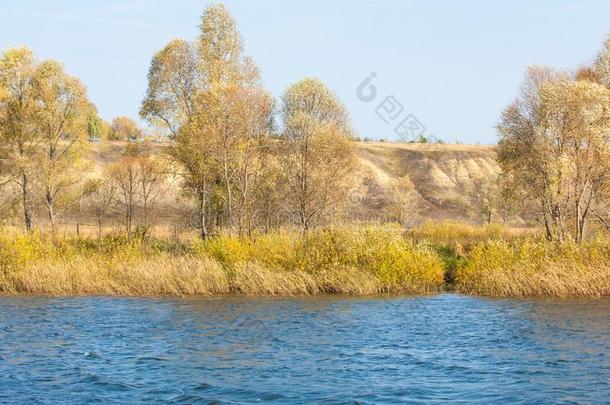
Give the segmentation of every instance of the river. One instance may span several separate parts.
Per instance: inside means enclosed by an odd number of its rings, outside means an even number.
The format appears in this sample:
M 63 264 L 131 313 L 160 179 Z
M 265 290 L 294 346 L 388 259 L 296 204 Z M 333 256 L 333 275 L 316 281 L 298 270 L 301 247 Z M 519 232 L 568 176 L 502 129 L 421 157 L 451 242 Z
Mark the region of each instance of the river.
M 281 299 L 242 298 L 176 299 L 84 297 L 80 298 L 0 297 L 0 402 L 16 403 L 209 403 L 246 403 L 274 401 L 281 403 L 477 402 L 492 403 L 502 402 L 543 403 L 571 402 L 600 403 L 608 401 L 610 390 L 610 300 L 529 300 L 477 298 L 453 294 L 418 297 L 396 297 L 354 298 L 328 297 Z

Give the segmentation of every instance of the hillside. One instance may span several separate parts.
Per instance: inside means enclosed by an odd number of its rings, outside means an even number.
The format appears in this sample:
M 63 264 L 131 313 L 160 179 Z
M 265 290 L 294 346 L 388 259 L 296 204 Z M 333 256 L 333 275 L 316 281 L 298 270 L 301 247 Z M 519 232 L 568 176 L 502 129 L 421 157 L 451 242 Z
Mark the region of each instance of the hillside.
M 383 192 L 395 182 L 406 176 L 413 185 L 418 214 L 422 217 L 438 219 L 449 218 L 466 218 L 466 213 L 463 202 L 465 190 L 473 186 L 473 181 L 489 173 L 497 173 L 499 169 L 495 159 L 495 149 L 491 146 L 444 144 L 405 144 L 381 142 L 358 142 L 357 147 L 360 167 L 351 197 L 353 205 L 363 215 L 374 217 L 387 203 Z M 114 142 L 93 145 L 90 151 L 90 158 L 94 163 L 94 171 L 98 173 L 108 164 L 119 159 L 125 147 L 123 143 Z M 152 154 L 162 154 L 167 144 L 146 144 Z M 167 206 L 163 211 L 163 218 L 174 217 L 179 213 L 171 212 L 175 204 L 171 201 L 167 201 Z
M 467 215 L 464 206 L 465 191 L 475 186 L 474 181 L 490 174 L 496 174 L 500 171 L 496 161 L 495 149 L 491 146 L 443 144 L 414 144 L 378 143 L 358 143 L 358 153 L 362 166 L 361 174 L 362 180 L 361 191 L 369 195 L 373 195 L 382 188 L 405 176 L 410 180 L 415 191 L 419 214 L 424 217 L 437 219 L 446 218 L 463 218 Z
M 476 180 L 499 171 L 495 158 L 495 151 L 493 146 L 428 144 L 404 144 L 380 142 L 359 142 L 356 147 L 360 164 L 348 197 L 347 215 L 353 220 L 376 220 L 387 218 L 391 199 L 397 197 L 391 189 L 399 182 L 407 182 L 409 186 L 409 208 L 412 220 L 433 219 L 455 219 L 468 220 L 472 214 L 466 207 L 468 190 L 476 188 Z M 174 180 L 167 187 L 158 205 L 155 215 L 159 224 L 174 227 L 188 226 L 188 207 L 179 199 L 178 181 Z M 105 167 L 120 159 L 127 144 L 117 141 L 90 145 L 89 158 L 93 164 L 92 176 L 101 174 Z M 80 218 L 85 228 L 95 229 L 96 219 L 85 201 Z M 143 146 L 152 154 L 164 154 L 168 144 L 147 143 Z M 106 226 L 120 226 L 122 213 L 116 211 L 104 221 Z M 69 210 L 59 219 L 69 230 L 74 226 L 75 219 Z M 15 224 L 21 224 L 21 216 L 16 212 Z M 38 217 L 44 222 L 44 214 L 41 210 Z M 0 197 L 6 201 L 9 194 Z

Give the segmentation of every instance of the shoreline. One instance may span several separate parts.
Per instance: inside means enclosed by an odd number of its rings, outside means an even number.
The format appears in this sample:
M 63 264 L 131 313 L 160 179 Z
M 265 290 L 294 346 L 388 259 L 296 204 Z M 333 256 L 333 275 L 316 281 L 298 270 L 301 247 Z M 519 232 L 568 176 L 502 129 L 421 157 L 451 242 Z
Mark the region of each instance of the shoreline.
M 358 297 L 449 293 L 494 298 L 610 298 L 610 240 L 602 238 L 582 243 L 551 244 L 528 233 L 524 236 L 498 228 L 470 227 L 455 223 L 428 225 L 406 232 L 399 227 L 383 226 L 316 230 L 304 237 L 298 232 L 284 231 L 247 237 L 221 236 L 207 240 L 174 241 L 159 239 L 128 239 L 120 235 L 97 239 L 71 237 L 52 240 L 46 235 L 35 233 L 0 237 L 0 296 L 25 296 L 190 297 L 317 297 L 321 296 Z
M 194 299 L 198 300 L 213 299 L 254 299 L 279 300 L 328 298 L 345 299 L 370 299 L 419 298 L 427 298 L 444 295 L 453 295 L 463 297 L 476 298 L 490 300 L 523 300 L 584 301 L 597 301 L 610 299 L 610 295 L 590 297 L 582 296 L 494 296 L 474 294 L 459 292 L 448 290 L 443 290 L 439 292 L 410 294 L 394 293 L 388 293 L 353 295 L 330 293 L 324 293 L 304 295 L 249 295 L 234 293 L 211 295 L 121 295 L 118 294 L 112 295 L 92 293 L 82 294 L 66 294 L 58 295 L 39 293 L 18 292 L 16 293 L 6 293 L 0 292 L 0 298 L 37 298 L 60 299 L 84 298 L 133 299 Z

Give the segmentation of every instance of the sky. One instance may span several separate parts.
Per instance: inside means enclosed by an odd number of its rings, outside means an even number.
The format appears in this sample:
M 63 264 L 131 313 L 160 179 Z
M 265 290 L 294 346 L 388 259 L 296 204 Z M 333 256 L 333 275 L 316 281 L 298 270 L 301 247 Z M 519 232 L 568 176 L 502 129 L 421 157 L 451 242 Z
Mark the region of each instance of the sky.
M 610 30 L 610 2 L 606 0 L 477 1 L 341 0 L 225 0 L 225 4 L 234 16 L 245 43 L 246 51 L 259 66 L 265 86 L 277 97 L 291 84 L 305 77 L 317 77 L 323 80 L 347 106 L 356 132 L 360 137 L 396 139 L 395 124 L 411 114 L 426 128 L 425 134 L 448 142 L 495 143 L 497 135 L 495 129 L 501 111 L 515 97 L 527 64 L 545 64 L 569 71 L 591 61 Z M 79 77 L 87 86 L 89 96 L 105 119 L 126 115 L 137 119 L 139 107 L 147 86 L 147 72 L 152 55 L 174 38 L 196 39 L 201 12 L 210 2 L 198 0 L 0 0 L 0 49 L 22 45 L 30 47 L 40 59 L 52 58 L 61 61 L 69 73 Z M 370 84 L 376 90 L 374 99 L 369 101 L 358 88 L 373 72 Z M 395 107 L 390 117 L 381 113 L 389 96 Z

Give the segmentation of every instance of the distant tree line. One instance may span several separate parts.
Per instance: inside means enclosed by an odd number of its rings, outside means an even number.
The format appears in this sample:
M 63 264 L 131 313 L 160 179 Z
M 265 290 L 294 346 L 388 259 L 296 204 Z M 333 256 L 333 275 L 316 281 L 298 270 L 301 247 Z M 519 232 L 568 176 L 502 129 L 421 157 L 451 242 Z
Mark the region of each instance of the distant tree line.
M 173 40 L 153 57 L 148 75 L 149 87 L 141 109 L 141 116 L 152 124 L 164 125 L 174 139 L 169 152 L 176 164 L 184 192 L 196 201 L 198 224 L 201 237 L 206 239 L 215 229 L 223 228 L 241 235 L 258 228 L 266 229 L 288 223 L 297 224 L 304 232 L 320 223 L 333 207 L 337 207 L 345 197 L 348 176 L 354 168 L 355 156 L 352 144 L 352 133 L 346 108 L 320 80 L 307 78 L 292 85 L 285 92 L 278 107 L 282 128 L 278 131 L 274 121 L 276 109 L 274 99 L 262 85 L 258 69 L 250 58 L 244 54 L 243 43 L 233 18 L 222 4 L 207 7 L 202 16 L 199 37 L 194 41 Z
M 138 142 L 145 136 L 134 120 L 122 116 L 105 123 L 87 96 L 85 87 L 56 61 L 37 61 L 28 48 L 9 49 L 0 56 L 0 209 L 3 217 L 19 213 L 27 230 L 32 230 L 36 216 L 54 229 L 59 218 L 67 211 L 74 212 L 79 233 L 84 205 L 94 214 L 100 236 L 106 219 L 119 214 L 127 234 L 146 234 L 159 215 L 159 204 L 176 183 L 182 192 L 175 198 L 186 202 L 186 214 L 204 239 L 222 232 L 240 235 L 294 225 L 304 232 L 321 225 L 345 219 L 362 219 L 353 211 L 373 199 L 372 192 L 384 196 L 385 211 L 379 219 L 411 224 L 417 216 L 419 196 L 407 173 L 380 191 L 371 186 L 353 184 L 357 161 L 354 143 L 356 139 L 346 107 L 321 80 L 307 77 L 289 86 L 278 101 L 263 87 L 257 65 L 247 56 L 233 17 L 222 3 L 204 9 L 197 38 L 192 41 L 174 39 L 152 57 L 148 74 L 148 86 L 139 117 L 172 141 L 161 156 Z M 507 221 L 516 216 L 539 221 L 550 241 L 584 240 L 592 221 L 610 230 L 610 37 L 593 62 L 572 74 L 543 67 L 530 67 L 518 97 L 503 111 L 499 125 L 498 161 L 503 173 L 485 173 L 464 186 L 462 197 L 468 210 L 478 222 Z M 118 161 L 99 169 L 86 159 L 88 143 L 103 140 L 131 141 Z M 428 143 L 435 140 L 421 136 L 417 143 Z
M 65 73 L 59 63 L 51 61 L 38 63 L 27 48 L 10 49 L 3 54 L 0 63 L 0 135 L 2 139 L 0 153 L 3 184 L 18 190 L 19 198 L 10 200 L 10 205 L 22 211 L 26 229 L 33 229 L 34 207 L 43 203 L 52 228 L 60 214 L 68 209 L 76 211 L 78 230 L 83 203 L 91 206 L 96 215 L 100 233 L 105 218 L 119 208 L 128 235 L 133 232 L 135 211 L 139 213 L 139 224 L 145 230 L 153 220 L 152 209 L 168 181 L 179 181 L 185 197 L 192 200 L 201 237 L 206 238 L 222 229 L 240 234 L 290 224 L 299 226 L 304 232 L 321 223 L 344 201 L 355 162 L 352 132 L 345 107 L 320 80 L 307 78 L 289 87 L 277 107 L 274 99 L 262 85 L 258 70 L 251 59 L 244 54 L 242 39 L 232 17 L 222 4 L 207 7 L 202 16 L 199 36 L 193 43 L 175 39 L 153 57 L 148 77 L 148 89 L 140 115 L 154 127 L 165 129 L 173 140 L 167 157 L 153 156 L 136 146 L 129 147 L 120 160 L 92 176 L 84 176 L 92 169 L 85 159 L 88 140 L 139 140 L 143 134 L 134 121 L 126 117 L 117 117 L 109 125 L 99 117 L 95 106 L 88 100 L 84 86 L 76 79 Z M 281 117 L 281 130 L 275 123 L 276 115 Z

